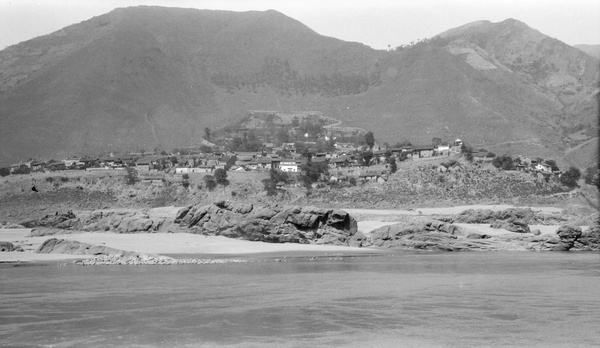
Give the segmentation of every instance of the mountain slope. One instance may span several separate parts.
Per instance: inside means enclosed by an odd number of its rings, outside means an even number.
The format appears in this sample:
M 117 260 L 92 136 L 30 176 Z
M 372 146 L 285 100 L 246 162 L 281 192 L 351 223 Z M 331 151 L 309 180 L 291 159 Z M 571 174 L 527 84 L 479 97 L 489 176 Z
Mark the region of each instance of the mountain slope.
M 574 45 L 573 47 L 577 48 L 593 57 L 600 59 L 600 45 L 593 45 L 582 44 L 578 45 Z
M 58 32 L 10 47 L 0 53 L 0 65 L 3 69 L 0 79 L 0 115 L 3 126 L 0 130 L 0 159 L 4 161 L 58 154 L 161 147 L 168 149 L 194 144 L 203 133 L 204 127 L 221 126 L 223 120 L 238 117 L 244 113 L 224 115 L 215 97 L 216 89 L 211 80 L 214 75 L 222 72 L 249 74 L 261 69 L 269 57 L 291 60 L 299 73 L 323 74 L 328 73 L 354 73 L 368 70 L 379 54 L 365 46 L 320 36 L 302 24 L 274 11 L 241 13 L 146 7 L 121 9 L 66 28 Z M 337 60 L 327 58 L 338 55 L 345 58 Z
M 142 149 L 185 147 L 197 144 L 206 126 L 215 129 L 234 122 L 249 110 L 314 110 L 341 120 L 345 126 L 357 126 L 373 131 L 379 141 L 395 142 L 405 140 L 418 144 L 429 144 L 434 136 L 449 140 L 457 137 L 498 153 L 519 153 L 559 159 L 562 151 L 587 141 L 595 135 L 597 104 L 598 61 L 582 52 L 544 35 L 515 20 L 498 23 L 478 22 L 448 31 L 437 38 L 391 52 L 374 50 L 364 45 L 321 36 L 299 22 L 275 11 L 237 13 L 233 12 L 151 7 L 135 7 L 121 9 L 8 48 L 0 52 L 0 165 L 28 158 Z

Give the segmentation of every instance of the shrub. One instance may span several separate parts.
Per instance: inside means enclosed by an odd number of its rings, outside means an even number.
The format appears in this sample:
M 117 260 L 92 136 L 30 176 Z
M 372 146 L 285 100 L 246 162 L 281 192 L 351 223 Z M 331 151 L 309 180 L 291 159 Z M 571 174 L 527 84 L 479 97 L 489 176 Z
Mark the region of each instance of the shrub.
M 67 177 L 60 177 L 60 181 L 63 182 L 68 182 L 69 180 L 69 178 Z
M 54 180 L 54 178 L 50 177 L 46 177 L 45 180 L 47 182 L 52 183 Z

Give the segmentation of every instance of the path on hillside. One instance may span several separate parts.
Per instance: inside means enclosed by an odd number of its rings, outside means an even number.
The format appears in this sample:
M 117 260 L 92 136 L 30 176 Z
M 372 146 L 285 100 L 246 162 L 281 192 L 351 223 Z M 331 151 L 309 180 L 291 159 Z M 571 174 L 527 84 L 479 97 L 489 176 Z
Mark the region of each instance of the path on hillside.
M 150 114 L 154 112 L 160 105 L 149 110 L 145 115 L 145 121 L 150 127 L 152 134 L 157 145 L 160 144 L 157 138 L 155 129 L 154 127 L 149 120 L 149 118 Z

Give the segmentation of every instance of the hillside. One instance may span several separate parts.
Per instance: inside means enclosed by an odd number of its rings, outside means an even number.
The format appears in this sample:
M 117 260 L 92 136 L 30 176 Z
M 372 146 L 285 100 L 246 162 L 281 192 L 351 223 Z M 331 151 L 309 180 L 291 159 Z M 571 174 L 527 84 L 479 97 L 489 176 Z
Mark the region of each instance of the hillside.
M 148 7 L 117 9 L 108 14 L 66 28 L 58 32 L 10 47 L 0 52 L 0 116 L 3 126 L 0 130 L 0 163 L 31 157 L 105 151 L 161 147 L 165 149 L 194 145 L 204 132 L 204 127 L 219 127 L 245 114 L 246 109 L 231 110 L 219 100 L 220 89 L 211 82 L 220 73 L 252 74 L 268 65 L 268 58 L 288 59 L 300 75 L 366 73 L 381 54 L 361 44 L 349 43 L 319 35 L 300 23 L 275 11 L 243 13 Z M 327 59 L 338 56 L 344 59 Z
M 596 58 L 600 59 L 600 45 L 593 45 L 582 44 L 573 46 L 588 54 Z
M 406 139 L 415 144 L 428 144 L 434 136 L 447 140 L 459 137 L 478 147 L 484 147 L 497 153 L 518 153 L 560 159 L 564 151 L 588 141 L 596 135 L 598 60 L 513 20 L 498 23 L 478 22 L 443 33 L 441 37 L 392 51 L 376 51 L 364 45 L 322 36 L 295 20 L 275 11 L 237 13 L 233 12 L 153 7 L 122 8 L 0 51 L 0 166 L 23 159 L 117 151 L 194 146 L 199 143 L 205 128 L 218 129 L 234 123 L 252 110 L 270 110 L 282 112 L 313 110 L 341 121 L 342 126 L 359 127 L 373 131 L 378 141 L 393 143 Z

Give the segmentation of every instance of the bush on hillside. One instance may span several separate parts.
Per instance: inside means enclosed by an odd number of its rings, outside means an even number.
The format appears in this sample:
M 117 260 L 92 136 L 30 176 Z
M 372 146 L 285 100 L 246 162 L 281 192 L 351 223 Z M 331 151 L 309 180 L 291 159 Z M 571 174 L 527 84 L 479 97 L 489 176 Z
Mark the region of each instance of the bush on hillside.
M 581 173 L 579 169 L 575 167 L 570 167 L 567 171 L 562 174 L 560 178 L 560 182 L 564 185 L 571 188 L 574 188 L 578 186 L 578 181 L 581 177 Z
M 511 156 L 504 154 L 504 155 L 493 158 L 495 159 L 491 162 L 496 168 L 500 168 L 504 170 L 511 170 L 515 167 L 514 166 L 513 160 Z

